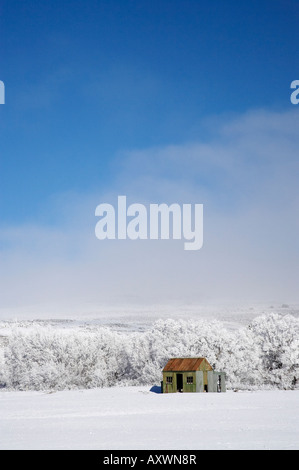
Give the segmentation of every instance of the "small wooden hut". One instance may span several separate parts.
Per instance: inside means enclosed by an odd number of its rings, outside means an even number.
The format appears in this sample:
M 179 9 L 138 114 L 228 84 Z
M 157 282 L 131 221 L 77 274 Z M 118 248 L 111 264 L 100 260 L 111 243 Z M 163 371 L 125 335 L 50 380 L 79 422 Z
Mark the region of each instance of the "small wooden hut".
M 212 367 L 206 359 L 207 358 L 173 358 L 168 361 L 163 370 L 163 381 L 161 385 L 161 389 L 162 393 L 191 392 L 226 392 L 225 381 L 225 373 L 214 371 Z

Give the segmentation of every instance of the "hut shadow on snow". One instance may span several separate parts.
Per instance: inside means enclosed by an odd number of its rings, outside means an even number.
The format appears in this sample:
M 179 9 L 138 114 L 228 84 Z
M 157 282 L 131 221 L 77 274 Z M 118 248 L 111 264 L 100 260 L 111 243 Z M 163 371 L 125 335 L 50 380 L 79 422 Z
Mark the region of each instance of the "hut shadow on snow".
M 150 391 L 154 393 L 160 394 L 162 393 L 161 388 L 161 386 L 159 386 L 155 385 L 151 387 Z

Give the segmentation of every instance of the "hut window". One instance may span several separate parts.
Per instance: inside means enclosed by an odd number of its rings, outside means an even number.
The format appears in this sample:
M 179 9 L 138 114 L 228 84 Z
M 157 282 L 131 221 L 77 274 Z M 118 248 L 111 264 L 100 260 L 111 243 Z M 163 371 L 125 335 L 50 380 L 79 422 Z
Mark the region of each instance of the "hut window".
M 193 384 L 193 376 L 188 376 L 187 379 L 187 384 Z
M 166 382 L 170 384 L 172 384 L 173 380 L 173 378 L 168 376 L 166 378 Z

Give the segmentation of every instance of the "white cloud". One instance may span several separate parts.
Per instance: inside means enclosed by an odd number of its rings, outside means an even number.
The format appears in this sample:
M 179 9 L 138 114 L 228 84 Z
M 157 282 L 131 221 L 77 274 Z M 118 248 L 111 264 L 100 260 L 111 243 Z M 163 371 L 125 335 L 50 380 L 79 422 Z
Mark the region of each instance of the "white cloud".
M 294 110 L 286 112 L 273 112 L 261 111 L 251 112 L 217 124 L 209 141 L 128 152 L 119 157 L 115 181 L 110 193 L 102 194 L 56 196 L 55 209 L 60 206 L 68 217 L 55 227 L 37 226 L 9 227 L 0 231 L 0 260 L 1 310 L 36 305 L 81 306 L 123 302 L 170 302 L 175 301 L 198 302 L 211 300 L 298 301 L 298 238 L 299 234 L 298 211 L 298 136 L 299 114 Z M 116 204 L 117 196 L 126 193 L 129 202 L 152 203 L 159 202 L 204 203 L 204 246 L 199 252 L 185 252 L 182 241 L 112 241 L 98 241 L 94 234 L 96 219 L 93 212 L 101 201 Z

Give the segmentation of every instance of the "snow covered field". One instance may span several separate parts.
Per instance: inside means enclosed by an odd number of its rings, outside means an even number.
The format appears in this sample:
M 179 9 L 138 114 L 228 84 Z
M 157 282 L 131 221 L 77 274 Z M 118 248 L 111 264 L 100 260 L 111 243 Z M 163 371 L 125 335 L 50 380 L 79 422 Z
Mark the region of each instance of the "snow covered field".
M 299 391 L 285 391 L 229 392 L 222 394 L 160 394 L 151 392 L 149 387 L 116 387 L 99 389 L 63 391 L 53 393 L 0 391 L 0 449 L 67 449 L 120 450 L 141 449 L 145 450 L 158 449 L 178 450 L 225 449 L 278 449 L 284 450 L 299 449 Z
M 40 305 L 17 309 L 5 309 L 0 307 L 0 335 L 5 334 L 12 323 L 18 323 L 19 327 L 23 326 L 27 329 L 31 324 L 49 325 L 66 328 L 108 326 L 118 331 L 143 331 L 151 327 L 154 321 L 161 319 L 186 320 L 202 320 L 210 322 L 214 320 L 221 321 L 226 328 L 234 330 L 246 325 L 256 317 L 267 313 L 289 314 L 299 319 L 299 303 L 284 304 L 272 303 L 265 303 L 215 304 L 206 304 L 200 305 L 196 304 L 152 305 L 107 305 L 102 306 L 96 305 L 90 305 L 66 307 L 47 306 Z

